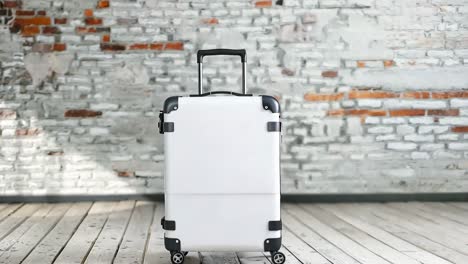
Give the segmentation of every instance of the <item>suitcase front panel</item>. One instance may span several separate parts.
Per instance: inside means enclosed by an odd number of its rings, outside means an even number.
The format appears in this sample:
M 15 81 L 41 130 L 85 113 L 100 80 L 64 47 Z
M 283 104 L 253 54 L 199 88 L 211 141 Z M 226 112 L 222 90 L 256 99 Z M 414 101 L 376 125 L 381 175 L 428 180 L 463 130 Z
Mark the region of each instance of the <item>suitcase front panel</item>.
M 268 132 L 268 122 L 279 122 L 279 114 L 262 108 L 262 97 L 258 96 L 244 97 L 222 96 L 212 97 L 180 97 L 177 110 L 164 115 L 165 121 L 174 123 L 174 132 L 165 133 L 165 158 L 166 170 L 165 185 L 167 194 L 278 194 L 280 190 L 280 177 L 279 154 L 280 132 Z

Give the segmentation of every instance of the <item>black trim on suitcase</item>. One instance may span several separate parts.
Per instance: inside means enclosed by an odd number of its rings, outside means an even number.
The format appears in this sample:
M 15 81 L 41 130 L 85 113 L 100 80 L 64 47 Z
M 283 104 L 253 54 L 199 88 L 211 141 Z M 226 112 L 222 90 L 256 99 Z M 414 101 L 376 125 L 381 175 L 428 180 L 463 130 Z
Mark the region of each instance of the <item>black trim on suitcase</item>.
M 174 132 L 174 122 L 164 122 L 163 125 L 163 132 L 165 133 L 170 132 Z
M 267 122 L 267 131 L 270 132 L 281 132 L 281 122 Z
M 164 230 L 175 231 L 176 229 L 176 222 L 174 221 L 169 220 L 165 220 L 165 218 L 164 216 L 161 220 L 161 225 Z
M 181 243 L 179 239 L 175 238 L 169 238 L 165 237 L 164 240 L 165 244 L 165 248 L 169 251 L 181 251 Z
M 178 98 L 181 96 L 174 96 L 167 98 L 164 103 L 163 111 L 167 114 L 178 109 Z
M 265 240 L 264 243 L 264 251 L 267 252 L 274 252 L 279 251 L 280 247 L 281 249 L 282 238 L 280 237 L 278 238 L 270 238 Z
M 269 224 L 268 225 L 269 231 L 277 231 L 282 230 L 282 221 L 280 220 L 278 221 L 269 221 Z
M 274 97 L 266 95 L 261 95 L 262 99 L 262 105 L 265 110 L 269 110 L 273 113 L 280 113 L 280 105 L 278 101 Z
M 246 94 L 238 93 L 230 91 L 211 91 L 213 92 L 208 92 L 200 94 L 188 95 L 191 97 L 201 97 L 213 95 L 220 94 L 225 94 L 237 96 L 253 96 L 253 94 Z

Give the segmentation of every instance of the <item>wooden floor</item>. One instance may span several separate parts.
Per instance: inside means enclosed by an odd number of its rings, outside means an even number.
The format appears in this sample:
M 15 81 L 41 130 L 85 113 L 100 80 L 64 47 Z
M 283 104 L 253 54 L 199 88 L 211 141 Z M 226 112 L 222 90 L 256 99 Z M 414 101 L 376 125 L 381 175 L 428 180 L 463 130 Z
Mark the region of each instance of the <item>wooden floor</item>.
M 451 263 L 468 264 L 468 203 L 391 203 L 389 204 L 284 204 L 282 212 L 284 226 L 282 251 L 290 264 L 306 263 L 323 264 L 354 263 L 371 264 L 392 263 L 401 264 L 434 263 L 446 264 Z M 163 264 L 170 263 L 169 256 L 163 245 L 163 233 L 160 226 L 160 220 L 163 215 L 163 204 L 141 201 L 112 202 L 47 204 L 0 204 L 0 263 L 66 263 L 154 263 Z M 201 252 L 189 254 L 185 263 L 212 263 L 216 264 L 229 263 L 270 263 L 264 253 L 213 253 Z

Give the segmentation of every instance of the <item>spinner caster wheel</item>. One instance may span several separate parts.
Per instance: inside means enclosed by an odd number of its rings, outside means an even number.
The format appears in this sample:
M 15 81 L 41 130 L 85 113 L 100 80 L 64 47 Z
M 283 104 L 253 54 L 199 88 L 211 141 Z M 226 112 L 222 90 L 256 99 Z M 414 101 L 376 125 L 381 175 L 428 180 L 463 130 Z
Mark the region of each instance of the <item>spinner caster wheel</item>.
M 284 254 L 280 252 L 272 252 L 271 257 L 274 264 L 281 264 L 285 263 L 286 258 Z
M 171 260 L 172 264 L 182 264 L 184 262 L 185 256 L 185 255 L 187 255 L 182 252 L 175 252 L 171 254 Z

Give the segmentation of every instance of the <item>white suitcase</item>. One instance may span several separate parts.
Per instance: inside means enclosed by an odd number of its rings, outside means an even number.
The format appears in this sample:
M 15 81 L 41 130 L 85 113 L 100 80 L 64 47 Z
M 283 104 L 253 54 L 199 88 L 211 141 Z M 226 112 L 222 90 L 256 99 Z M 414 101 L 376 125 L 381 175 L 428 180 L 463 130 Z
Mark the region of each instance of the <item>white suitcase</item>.
M 255 96 L 246 94 L 245 67 L 245 50 L 218 50 L 200 50 L 197 55 L 199 70 L 199 94 L 185 97 L 171 97 L 166 100 L 160 115 L 160 133 L 164 133 L 165 159 L 165 217 L 160 221 L 165 231 L 165 248 L 171 252 L 171 261 L 176 264 L 183 263 L 187 251 L 271 251 L 273 263 L 284 263 L 285 257 L 279 250 L 281 245 L 280 190 L 280 146 L 281 136 L 280 107 L 276 99 L 270 96 Z M 202 93 L 202 58 L 209 55 L 237 55 L 241 57 L 242 65 L 243 94 L 228 92 L 218 92 Z M 223 96 L 217 94 L 229 94 Z

